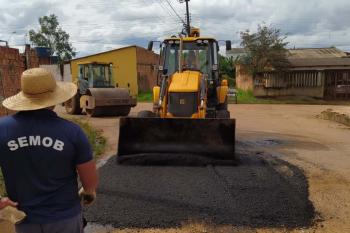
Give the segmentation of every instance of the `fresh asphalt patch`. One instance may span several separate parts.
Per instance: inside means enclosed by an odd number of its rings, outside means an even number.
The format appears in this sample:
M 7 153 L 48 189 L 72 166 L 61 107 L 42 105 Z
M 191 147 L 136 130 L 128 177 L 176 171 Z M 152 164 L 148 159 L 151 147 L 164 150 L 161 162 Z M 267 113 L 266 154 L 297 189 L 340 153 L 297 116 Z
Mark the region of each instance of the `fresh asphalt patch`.
M 314 208 L 308 197 L 308 183 L 302 171 L 296 167 L 266 153 L 254 153 L 241 144 L 241 149 L 238 153 L 239 164 L 235 166 L 204 166 L 200 167 L 180 166 L 127 166 L 117 164 L 116 157 L 111 158 L 100 170 L 100 184 L 97 191 L 98 197 L 95 204 L 84 210 L 84 215 L 89 222 L 105 225 L 111 225 L 117 228 L 147 228 L 156 227 L 165 228 L 181 226 L 184 222 L 205 222 L 216 225 L 230 225 L 240 227 L 285 227 L 289 228 L 310 226 L 314 217 Z

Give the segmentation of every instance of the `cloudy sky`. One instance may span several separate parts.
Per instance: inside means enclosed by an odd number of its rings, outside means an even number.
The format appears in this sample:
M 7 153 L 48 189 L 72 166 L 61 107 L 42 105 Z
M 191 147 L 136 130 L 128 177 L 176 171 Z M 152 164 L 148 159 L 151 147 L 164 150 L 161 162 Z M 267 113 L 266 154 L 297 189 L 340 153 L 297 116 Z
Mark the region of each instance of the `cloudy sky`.
M 29 41 L 26 35 L 29 30 L 38 28 L 38 18 L 43 15 L 56 14 L 63 29 L 70 34 L 72 43 L 78 52 L 78 56 L 82 56 L 111 49 L 134 44 L 146 46 L 148 41 L 159 39 L 178 33 L 182 27 L 180 18 L 185 18 L 185 4 L 180 4 L 178 0 L 74 0 L 69 1 L 55 0 L 0 0 L 0 40 L 9 41 L 10 46 L 20 46 Z M 201 28 L 202 35 L 214 36 L 218 39 L 231 39 L 234 47 L 238 47 L 240 43 L 240 37 L 239 32 L 248 29 L 255 32 L 258 24 L 264 23 L 280 29 L 288 36 L 289 47 L 327 47 L 334 46 L 350 52 L 350 0 L 344 0 L 211 0 L 190 0 L 192 24 Z

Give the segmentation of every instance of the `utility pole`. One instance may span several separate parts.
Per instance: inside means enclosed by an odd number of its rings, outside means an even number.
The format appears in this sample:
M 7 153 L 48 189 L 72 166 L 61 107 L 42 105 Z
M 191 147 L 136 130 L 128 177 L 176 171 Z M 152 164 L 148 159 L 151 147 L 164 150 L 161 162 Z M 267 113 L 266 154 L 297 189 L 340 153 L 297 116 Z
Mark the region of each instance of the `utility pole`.
M 190 20 L 189 7 L 188 2 L 191 0 L 185 0 L 186 2 L 186 9 L 187 23 L 187 31 L 189 37 L 190 35 Z
M 180 0 L 180 3 L 186 2 L 186 16 L 187 20 L 186 24 L 187 22 L 186 28 L 187 34 L 189 37 L 190 33 L 190 19 L 189 6 L 188 2 L 191 0 Z

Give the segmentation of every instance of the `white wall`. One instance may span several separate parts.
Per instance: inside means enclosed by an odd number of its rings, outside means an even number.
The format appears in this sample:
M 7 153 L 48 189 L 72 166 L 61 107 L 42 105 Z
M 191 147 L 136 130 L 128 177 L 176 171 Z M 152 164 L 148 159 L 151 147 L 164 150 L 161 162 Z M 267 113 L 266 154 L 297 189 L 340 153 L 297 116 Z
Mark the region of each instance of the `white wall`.
M 53 74 L 55 79 L 58 81 L 71 82 L 72 80 L 70 66 L 70 64 L 65 64 L 64 67 L 64 77 L 62 77 L 60 73 L 59 66 L 55 64 L 51 65 L 40 65 L 41 68 L 44 68 L 48 70 Z

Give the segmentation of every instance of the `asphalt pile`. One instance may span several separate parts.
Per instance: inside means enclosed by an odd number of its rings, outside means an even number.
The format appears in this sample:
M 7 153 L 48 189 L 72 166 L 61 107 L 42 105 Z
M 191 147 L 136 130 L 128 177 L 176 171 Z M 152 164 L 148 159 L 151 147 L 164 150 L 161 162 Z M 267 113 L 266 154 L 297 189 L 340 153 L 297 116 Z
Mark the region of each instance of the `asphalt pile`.
M 308 182 L 300 169 L 268 154 L 262 153 L 257 154 L 241 150 L 238 155 L 239 164 L 234 166 L 216 166 L 210 165 L 198 167 L 184 166 L 127 166 L 118 164 L 115 157 L 109 160 L 100 170 L 100 184 L 97 191 L 98 195 L 97 202 L 92 206 L 84 210 L 84 215 L 89 222 L 105 225 L 112 225 L 117 228 L 146 228 L 157 227 L 164 228 L 181 226 L 184 222 L 203 221 L 216 225 L 231 225 L 239 227 L 306 227 L 311 224 L 315 214 L 312 204 L 308 198 Z

